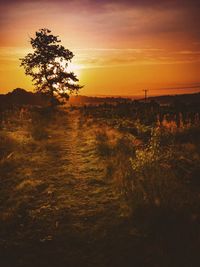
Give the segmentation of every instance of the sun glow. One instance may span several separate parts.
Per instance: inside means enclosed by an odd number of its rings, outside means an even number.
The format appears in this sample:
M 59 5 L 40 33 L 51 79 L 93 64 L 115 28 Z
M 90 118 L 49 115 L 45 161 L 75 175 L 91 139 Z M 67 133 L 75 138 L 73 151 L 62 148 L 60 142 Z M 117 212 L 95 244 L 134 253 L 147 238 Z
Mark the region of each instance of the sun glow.
M 70 62 L 69 64 L 68 62 L 67 70 L 70 72 L 74 72 L 74 73 L 77 77 L 79 80 L 81 75 L 81 71 L 83 68 L 83 66 L 81 65 Z
M 1 1 L 1 17 L 0 74 L 0 92 L 5 93 L 16 87 L 26 88 L 28 90 L 35 90 L 31 78 L 25 75 L 23 70 L 20 66 L 19 58 L 23 58 L 26 54 L 31 53 L 30 39 L 38 29 L 47 25 L 54 35 L 58 35 L 62 45 L 75 54 L 65 71 L 73 71 L 82 84 L 86 85 L 80 93 L 92 95 L 130 95 L 141 94 L 144 88 L 151 90 L 155 88 L 160 88 L 177 87 L 181 84 L 185 85 L 199 83 L 200 52 L 199 30 L 197 0 L 186 1 L 188 4 L 180 4 L 178 0 L 171 1 L 166 5 L 161 1 L 94 1 L 90 0 L 84 1 L 65 1 L 61 0 L 53 1 L 33 1 L 29 0 L 13 1 Z M 171 91 L 166 90 L 159 93 L 163 94 Z M 63 67 L 66 67 L 63 59 Z M 190 90 L 184 89 L 184 93 Z M 176 90 L 177 94 L 181 91 Z

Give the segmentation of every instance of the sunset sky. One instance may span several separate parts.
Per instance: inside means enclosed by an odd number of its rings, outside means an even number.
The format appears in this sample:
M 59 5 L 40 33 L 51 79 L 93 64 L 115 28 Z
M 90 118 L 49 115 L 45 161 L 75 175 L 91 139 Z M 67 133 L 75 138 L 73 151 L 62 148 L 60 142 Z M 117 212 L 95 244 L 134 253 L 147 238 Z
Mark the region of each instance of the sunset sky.
M 33 90 L 31 79 L 25 76 L 23 69 L 19 67 L 20 63 L 19 58 L 24 56 L 31 51 L 30 39 L 38 29 L 49 28 L 54 35 L 59 35 L 63 45 L 75 54 L 72 67 L 80 80 L 80 84 L 85 86 L 80 93 L 86 95 L 134 95 L 143 94 L 142 89 L 149 89 L 150 94 L 183 93 L 200 91 L 200 0 L 167 0 L 163 1 L 153 0 L 115 0 L 76 0 L 56 0 L 31 0 L 0 0 L 1 7 L 0 26 L 0 93 L 4 93 L 17 87 Z M 169 88 L 190 87 L 194 87 L 190 89 L 171 89 Z

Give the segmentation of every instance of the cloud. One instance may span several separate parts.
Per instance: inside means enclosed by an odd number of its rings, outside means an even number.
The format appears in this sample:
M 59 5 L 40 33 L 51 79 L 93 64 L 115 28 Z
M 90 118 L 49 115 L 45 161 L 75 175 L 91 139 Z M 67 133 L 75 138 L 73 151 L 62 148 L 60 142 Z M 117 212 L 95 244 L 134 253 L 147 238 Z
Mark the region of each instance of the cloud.
M 194 51 L 199 50 L 200 42 L 200 24 L 199 19 L 200 1 L 194 0 L 189 1 L 183 0 L 170 0 L 166 1 L 156 0 L 125 0 L 121 1 L 117 0 L 103 0 L 99 1 L 89 0 L 71 0 L 67 1 L 61 0 L 34 0 L 8 0 L 4 1 L 0 0 L 1 7 L 2 11 L 0 20 L 1 30 L 1 46 L 7 46 L 18 45 L 19 47 L 28 44 L 28 34 L 32 35 L 37 30 L 42 27 L 49 27 L 55 34 L 59 34 L 64 45 L 68 46 L 71 50 L 76 52 L 75 60 L 79 60 L 85 66 L 97 66 L 101 67 L 112 66 L 138 64 L 160 64 L 185 63 L 195 62 L 199 61 L 199 55 Z M 13 57 L 18 53 L 12 52 L 7 52 L 6 49 L 0 54 L 9 59 Z M 80 47 L 75 50 L 74 47 Z
M 24 16 L 28 21 L 36 16 L 51 17 L 51 21 L 55 21 L 53 15 L 60 14 L 62 19 L 62 14 L 69 17 L 73 14 L 80 21 L 84 16 L 92 25 L 93 21 L 95 25 L 100 24 L 104 27 L 110 28 L 116 32 L 119 27 L 119 29 L 130 32 L 130 34 L 135 32 L 138 34 L 143 31 L 147 34 L 149 33 L 166 32 L 184 32 L 195 35 L 198 40 L 200 39 L 200 19 L 199 21 L 200 4 L 200 0 L 170 0 L 166 1 L 156 0 L 103 0 L 99 1 L 89 0 L 34 0 L 20 0 L 16 1 L 12 0 L 0 0 L 1 6 L 1 13 L 0 24 L 2 29 L 17 19 L 22 20 Z M 29 18 L 26 17 L 28 13 Z M 146 31 L 143 30 L 145 26 Z
M 138 48 L 132 49 L 125 49 L 117 48 L 103 49 L 105 48 L 99 49 L 75 49 L 74 51 L 77 56 L 75 59 L 76 64 L 81 64 L 82 68 L 108 68 L 126 66 L 152 65 L 185 64 L 189 64 L 193 63 L 195 64 L 200 62 L 200 55 L 193 53 L 180 53 L 183 51 L 167 51 L 159 48 L 155 49 Z
M 77 64 L 81 68 L 85 69 L 92 68 L 109 68 L 125 66 L 146 65 L 180 64 L 195 63 L 200 63 L 200 52 L 196 50 L 196 54 L 194 51 L 166 51 L 162 49 L 158 48 L 150 49 L 152 48 L 129 48 L 125 49 L 121 48 L 111 48 L 107 49 L 103 48 L 90 48 L 86 49 L 80 48 L 72 49 L 76 56 L 73 60 L 73 63 Z M 26 55 L 30 50 L 24 47 L 19 48 L 17 47 L 0 47 L 0 62 L 10 62 L 14 61 L 18 64 L 20 64 L 19 59 Z
M 99 5 L 111 4 L 115 3 L 120 4 L 125 4 L 131 6 L 156 6 L 154 5 L 161 6 L 196 6 L 200 6 L 200 4 L 198 0 L 189 0 L 191 1 L 185 0 L 137 0 L 100 0 L 102 1 L 96 0 L 58 0 L 55 2 L 59 3 L 81 3 L 81 2 L 85 4 L 92 5 L 92 4 Z M 0 3 L 3 4 L 12 4 L 16 3 L 16 0 L 0 0 Z M 26 3 L 33 2 L 33 0 L 18 0 L 17 3 Z M 54 0 L 35 0 L 35 2 L 54 2 L 56 1 Z

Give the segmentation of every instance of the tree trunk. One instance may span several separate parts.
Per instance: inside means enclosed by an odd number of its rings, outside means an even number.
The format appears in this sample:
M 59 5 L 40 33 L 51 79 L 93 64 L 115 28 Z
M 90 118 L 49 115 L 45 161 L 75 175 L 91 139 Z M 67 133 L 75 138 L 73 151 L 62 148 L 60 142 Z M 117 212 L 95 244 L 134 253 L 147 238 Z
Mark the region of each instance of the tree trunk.
M 44 70 L 44 74 L 49 87 L 50 93 L 50 105 L 52 109 L 55 105 L 54 90 L 54 89 L 51 82 L 49 80 L 47 74 L 47 65 L 45 64 L 43 68 Z

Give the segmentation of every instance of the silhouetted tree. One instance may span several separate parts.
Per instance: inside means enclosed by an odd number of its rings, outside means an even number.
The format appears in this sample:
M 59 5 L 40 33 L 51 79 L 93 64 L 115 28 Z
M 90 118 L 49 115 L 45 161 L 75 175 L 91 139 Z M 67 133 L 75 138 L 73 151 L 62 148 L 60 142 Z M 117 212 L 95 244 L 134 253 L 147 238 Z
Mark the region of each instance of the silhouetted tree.
M 28 53 L 25 57 L 21 59 L 21 66 L 23 66 L 25 70 L 26 75 L 30 75 L 35 86 L 37 91 L 47 94 L 51 97 L 51 104 L 53 105 L 59 102 L 59 98 L 67 100 L 69 99 L 69 95 L 73 92 L 77 92 L 83 86 L 80 86 L 76 83 L 79 81 L 74 73 L 68 71 L 68 64 L 74 56 L 73 53 L 58 43 L 62 42 L 56 36 L 52 35 L 50 29 L 42 29 L 38 31 L 37 30 L 35 38 L 31 38 L 30 42 L 34 51 L 33 53 Z

